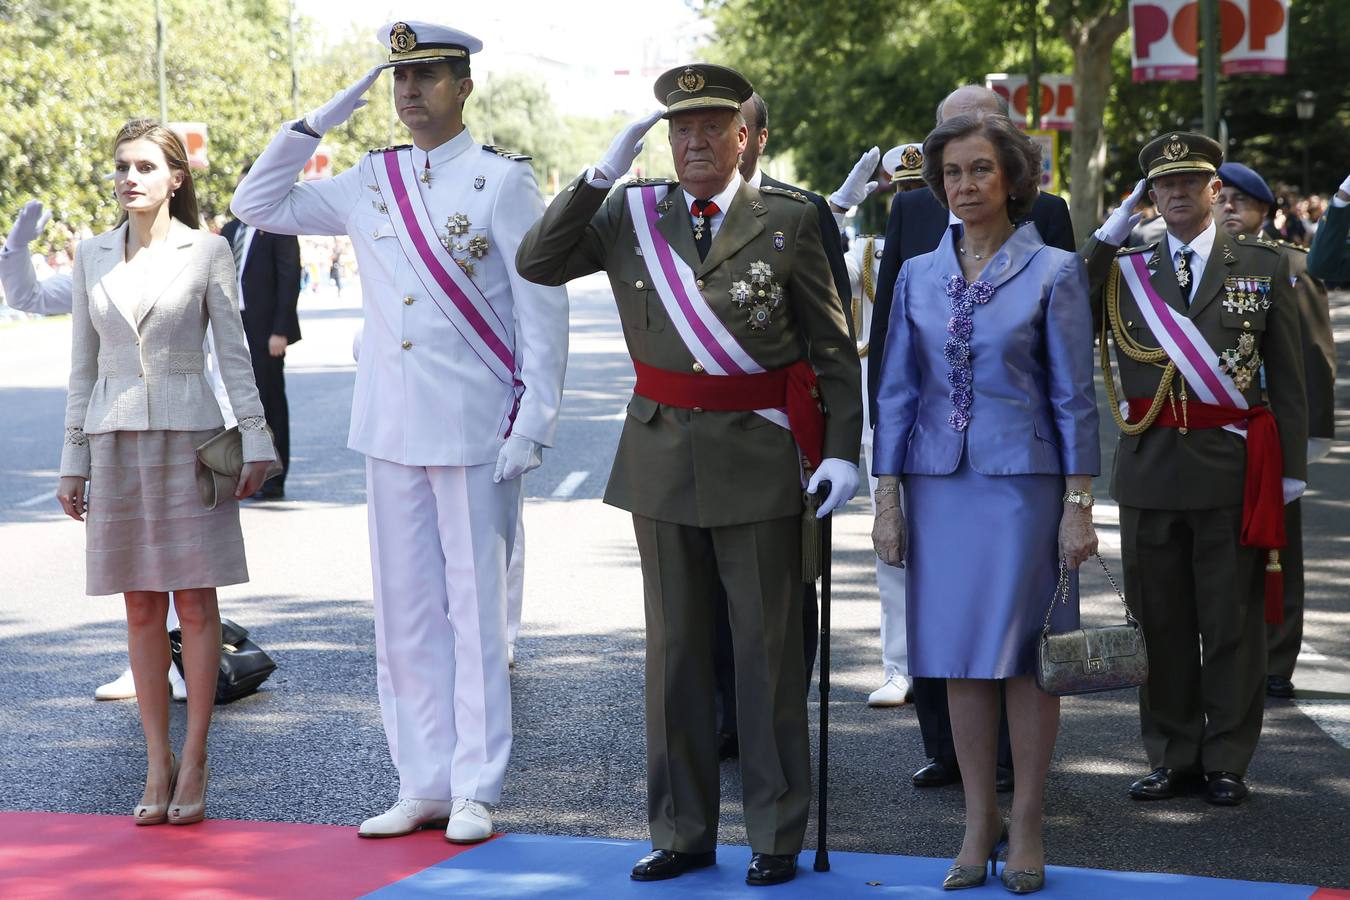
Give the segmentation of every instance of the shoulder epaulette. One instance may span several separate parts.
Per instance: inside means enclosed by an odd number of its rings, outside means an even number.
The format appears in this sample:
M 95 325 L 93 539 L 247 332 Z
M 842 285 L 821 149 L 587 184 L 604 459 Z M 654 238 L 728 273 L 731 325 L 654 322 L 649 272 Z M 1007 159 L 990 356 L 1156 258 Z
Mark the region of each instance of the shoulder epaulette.
M 402 145 L 396 145 L 373 149 L 367 152 L 371 155 L 384 153 L 388 151 L 396 151 L 411 148 L 412 144 L 406 144 Z
M 1151 251 L 1155 249 L 1158 245 L 1157 241 L 1151 243 L 1134 247 L 1122 247 L 1117 250 L 1116 255 L 1119 256 L 1129 255 Z
M 1310 248 L 1301 244 L 1295 243 L 1281 239 L 1278 243 L 1279 247 L 1286 249 L 1307 254 Z
M 1239 234 L 1235 237 L 1241 246 L 1251 247 L 1256 246 L 1274 253 L 1280 253 L 1280 245 L 1268 239 L 1262 234 L 1258 234 L 1254 240 L 1250 240 L 1246 234 Z
M 522 154 L 498 146 L 485 144 L 481 147 L 485 151 L 513 161 L 527 161 L 532 159 L 531 155 Z
M 761 193 L 789 197 L 803 203 L 810 202 L 806 195 L 800 192 L 762 184 L 759 189 Z
M 661 178 L 636 178 L 623 183 L 623 187 L 627 188 L 658 185 L 673 185 L 677 183 L 675 180 L 667 178 Z

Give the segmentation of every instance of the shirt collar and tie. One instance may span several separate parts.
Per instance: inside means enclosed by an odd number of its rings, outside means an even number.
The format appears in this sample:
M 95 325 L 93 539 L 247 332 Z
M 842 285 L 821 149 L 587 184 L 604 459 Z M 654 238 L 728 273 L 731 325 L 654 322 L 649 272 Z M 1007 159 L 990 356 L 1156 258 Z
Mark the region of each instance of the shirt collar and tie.
M 696 246 L 699 250 L 700 258 L 705 258 L 715 236 L 743 181 L 738 171 L 725 188 L 710 198 L 694 198 L 685 190 L 684 194 L 690 210 Z M 703 228 L 699 229 L 697 220 L 701 211 L 704 222 Z M 703 204 L 712 204 L 705 208 Z
M 1207 262 L 1212 254 L 1217 232 L 1216 224 L 1212 220 L 1206 228 L 1189 242 L 1183 242 L 1168 231 L 1167 236 L 1168 245 L 1174 271 L 1178 274 L 1178 285 L 1188 308 L 1197 286 L 1203 276 Z M 1183 285 L 1182 271 L 1189 273 Z

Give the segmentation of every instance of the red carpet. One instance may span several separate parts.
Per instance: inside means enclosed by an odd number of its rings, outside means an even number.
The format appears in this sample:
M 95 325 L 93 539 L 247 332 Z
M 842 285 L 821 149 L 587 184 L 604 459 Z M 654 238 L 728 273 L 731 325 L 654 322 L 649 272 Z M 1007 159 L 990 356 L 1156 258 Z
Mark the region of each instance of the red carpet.
M 379 889 L 447 859 L 466 849 L 447 843 L 438 829 L 395 840 L 360 840 L 352 827 L 265 822 L 209 820 L 195 826 L 135 826 L 130 817 L 37 813 L 0 813 L 0 896 L 30 900 L 83 897 L 105 900 L 144 900 L 161 897 L 188 898 L 351 898 Z

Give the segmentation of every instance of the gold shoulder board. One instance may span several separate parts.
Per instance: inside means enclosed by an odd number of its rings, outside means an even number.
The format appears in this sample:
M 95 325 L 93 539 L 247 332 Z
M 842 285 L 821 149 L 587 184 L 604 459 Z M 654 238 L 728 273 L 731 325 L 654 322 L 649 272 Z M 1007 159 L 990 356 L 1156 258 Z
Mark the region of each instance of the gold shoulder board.
M 1123 247 L 1119 248 L 1116 255 L 1119 256 L 1129 255 L 1147 252 L 1154 250 L 1158 245 L 1157 241 L 1152 243 L 1136 247 Z
M 522 154 L 498 146 L 482 144 L 483 150 L 513 161 L 527 161 L 532 159 L 531 155 Z
M 759 189 L 761 193 L 769 194 L 779 196 L 790 197 L 800 202 L 809 202 L 807 197 L 803 194 L 799 192 L 766 185 L 762 185 Z
M 390 151 L 396 151 L 412 147 L 411 143 L 402 145 L 395 145 L 373 149 L 367 152 L 370 154 L 381 154 Z
M 1309 248 L 1303 245 L 1283 240 L 1278 241 L 1280 247 L 1286 249 L 1306 254 L 1309 252 Z

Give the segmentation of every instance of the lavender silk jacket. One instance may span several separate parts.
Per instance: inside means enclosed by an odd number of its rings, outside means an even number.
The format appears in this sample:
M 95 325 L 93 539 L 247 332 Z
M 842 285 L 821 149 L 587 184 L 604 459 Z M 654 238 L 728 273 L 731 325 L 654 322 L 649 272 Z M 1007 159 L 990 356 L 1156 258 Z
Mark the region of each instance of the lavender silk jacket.
M 1097 474 L 1101 463 L 1093 378 L 1093 338 L 1087 274 L 1080 256 L 1044 244 L 1033 225 L 1023 224 L 989 261 L 979 278 L 994 285 L 992 298 L 972 310 L 973 334 L 970 338 L 973 400 L 967 429 L 958 431 L 948 420 L 954 409 L 948 378 L 952 367 L 944 353 L 953 308 L 946 289 L 951 278 L 961 274 L 956 248 L 962 226 L 952 225 L 935 251 L 907 260 L 896 284 L 878 390 L 878 412 L 874 437 L 873 475 L 948 475 L 957 469 L 964 449 L 975 472 L 992 476 L 1027 474 Z

